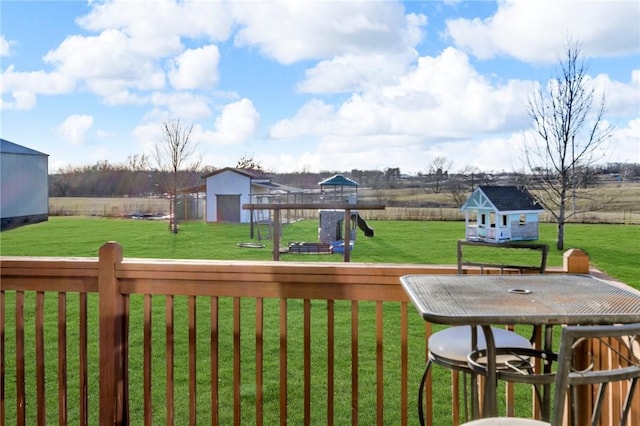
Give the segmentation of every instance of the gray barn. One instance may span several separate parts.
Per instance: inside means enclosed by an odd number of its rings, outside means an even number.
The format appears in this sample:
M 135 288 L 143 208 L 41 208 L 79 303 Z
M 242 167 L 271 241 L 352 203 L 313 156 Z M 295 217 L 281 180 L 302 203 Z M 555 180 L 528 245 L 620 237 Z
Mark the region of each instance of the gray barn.
M 27 224 L 48 221 L 48 155 L 11 142 L 0 138 L 0 231 Z

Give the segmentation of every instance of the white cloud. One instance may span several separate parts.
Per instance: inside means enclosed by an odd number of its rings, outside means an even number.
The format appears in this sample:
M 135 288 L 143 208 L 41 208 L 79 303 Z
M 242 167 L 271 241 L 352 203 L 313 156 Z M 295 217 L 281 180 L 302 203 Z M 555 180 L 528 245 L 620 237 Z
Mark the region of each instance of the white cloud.
M 591 81 L 596 90 L 594 102 L 594 108 L 600 100 L 601 94 L 604 90 L 607 114 L 608 115 L 637 116 L 640 110 L 640 79 L 637 77 L 640 76 L 640 70 L 634 70 L 628 83 L 613 80 L 607 75 L 603 74 L 595 76 Z
M 36 96 L 34 92 L 25 90 L 13 90 L 12 95 L 14 101 L 6 105 L 8 107 L 5 109 L 26 110 L 30 110 L 35 106 L 36 102 Z
M 466 55 L 450 47 L 437 57 L 423 57 L 418 60 L 417 66 L 392 85 L 373 87 L 361 94 L 355 94 L 336 108 L 317 100 L 308 102 L 292 118 L 280 121 L 271 127 L 270 136 L 274 138 L 291 138 L 303 135 L 325 136 L 330 135 L 367 136 L 376 134 L 419 137 L 426 142 L 468 138 L 476 134 L 505 131 L 520 128 L 526 119 L 526 100 L 533 83 L 524 81 L 508 81 L 498 84 L 490 81 L 478 73 L 470 64 Z
M 55 67 L 57 72 L 79 82 L 91 91 L 102 97 L 104 102 L 109 105 L 140 104 L 148 101 L 143 92 L 165 89 L 167 71 L 175 88 L 182 89 L 208 89 L 214 87 L 218 79 L 219 52 L 214 44 L 184 51 L 183 38 L 198 38 L 203 37 L 213 40 L 224 40 L 229 37 L 232 19 L 225 4 L 214 2 L 190 2 L 180 3 L 172 1 L 136 2 L 118 0 L 107 3 L 93 3 L 91 12 L 75 21 L 83 28 L 99 34 L 93 36 L 75 35 L 69 36 L 56 48 L 45 54 L 44 60 Z M 165 58 L 170 60 L 165 62 L 174 65 L 168 70 L 163 69 Z
M 135 127 L 132 132 L 132 136 L 137 142 L 143 153 L 150 157 L 152 162 L 156 162 L 153 156 L 156 144 L 162 139 L 161 126 L 161 118 L 157 122 L 152 119 Z M 153 164 L 153 166 L 157 166 L 157 164 Z
M 628 163 L 626 162 L 640 163 L 640 118 L 636 118 L 628 122 L 625 127 L 616 128 L 613 133 L 610 143 L 606 152 L 605 162 L 617 162 Z
M 45 55 L 44 60 L 56 66 L 57 72 L 74 79 L 83 81 L 95 93 L 105 98 L 106 103 L 119 104 L 126 102 L 139 102 L 139 97 L 128 93 L 130 89 L 141 90 L 161 89 L 165 83 L 164 73 L 153 60 L 142 55 L 140 51 L 136 49 L 129 37 L 117 30 L 112 29 L 104 31 L 97 36 L 86 37 L 82 36 L 69 36 L 56 48 Z
M 10 56 L 11 52 L 11 46 L 12 42 L 8 40 L 2 35 L 0 35 L 0 57 Z
M 150 103 L 156 107 L 165 109 L 173 116 L 180 117 L 188 121 L 195 121 L 199 119 L 205 118 L 210 116 L 211 112 L 209 105 L 210 100 L 206 97 L 188 92 L 173 92 L 171 93 L 157 92 L 149 96 Z
M 169 74 L 171 84 L 177 89 L 211 89 L 218 83 L 218 64 L 220 59 L 220 55 L 217 46 L 213 45 L 208 45 L 200 48 L 187 50 L 175 58 L 173 68 Z
M 402 4 L 393 2 L 322 2 L 277 1 L 275 2 L 239 2 L 232 5 L 233 14 L 241 26 L 235 37 L 236 44 L 242 46 L 258 46 L 263 54 L 284 64 L 290 64 L 301 60 L 330 58 L 343 55 L 359 55 L 374 52 L 401 52 L 419 41 L 420 28 L 426 21 L 425 17 L 412 15 L 407 19 Z
M 86 134 L 93 125 L 93 117 L 88 115 L 83 115 L 73 114 L 66 118 L 62 124 L 57 129 L 58 133 L 70 144 L 76 146 L 82 145 L 86 140 Z
M 373 85 L 391 84 L 398 76 L 404 74 L 411 63 L 415 61 L 417 54 L 411 49 L 404 53 L 394 54 L 373 53 L 364 55 L 343 55 L 322 61 L 305 72 L 305 79 L 297 84 L 297 90 L 302 93 L 325 94 L 329 93 L 360 92 Z
M 36 95 L 41 94 L 54 95 L 67 93 L 73 90 L 75 86 L 74 80 L 63 74 L 58 72 L 48 73 L 43 71 L 21 72 L 16 72 L 13 65 L 9 65 L 0 75 L 1 84 L 0 88 L 3 98 L 2 109 L 29 110 L 35 106 L 36 102 Z M 5 94 L 11 94 L 13 101 L 4 100 Z
M 315 99 L 310 101 L 301 107 L 291 119 L 284 119 L 274 124 L 269 131 L 269 137 L 276 139 L 292 139 L 307 134 L 321 134 L 330 132 L 331 128 L 331 123 L 335 118 L 335 111 L 333 107 L 319 100 Z
M 249 99 L 244 98 L 236 102 L 226 105 L 215 121 L 214 132 L 207 137 L 207 141 L 219 146 L 230 145 L 241 145 L 255 135 L 259 122 L 260 116 Z
M 165 0 L 145 1 L 116 0 L 111 2 L 99 3 L 93 3 L 92 11 L 87 15 L 76 20 L 82 28 L 96 32 L 111 29 L 118 29 L 131 38 L 132 44 L 136 50 L 148 57 L 160 57 L 177 53 L 183 49 L 180 37 L 196 38 L 205 37 L 212 41 L 225 40 L 229 37 L 233 20 L 224 2 L 208 1 L 196 1 L 178 2 Z
M 640 52 L 640 33 L 637 26 L 640 21 L 640 9 L 635 1 L 616 0 L 612 1 L 579 1 L 565 0 L 543 1 L 525 1 L 509 0 L 499 2 L 496 14 L 484 20 L 478 18 L 470 19 L 457 18 L 447 21 L 447 33 L 457 46 L 482 59 L 505 55 L 511 56 L 526 62 L 553 62 L 557 60 L 557 54 L 565 48 L 568 39 L 581 42 L 583 47 L 582 53 L 589 57 L 613 56 Z

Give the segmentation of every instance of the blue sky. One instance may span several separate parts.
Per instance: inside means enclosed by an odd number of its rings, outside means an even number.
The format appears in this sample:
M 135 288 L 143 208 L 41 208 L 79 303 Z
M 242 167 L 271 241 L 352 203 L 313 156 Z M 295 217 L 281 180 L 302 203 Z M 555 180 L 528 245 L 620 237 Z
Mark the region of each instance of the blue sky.
M 402 173 L 426 172 L 436 157 L 446 158 L 453 172 L 470 166 L 487 171 L 520 170 L 524 144 L 533 142 L 532 123 L 527 113 L 527 100 L 556 73 L 568 37 L 581 43 L 583 57 L 589 60 L 589 80 L 598 97 L 604 92 L 608 108 L 606 121 L 616 127 L 602 162 L 640 162 L 640 4 L 636 1 L 406 1 L 204 1 L 145 0 L 109 1 L 1 1 L 0 86 L 1 137 L 49 155 L 50 171 L 104 161 L 122 165 L 131 155 L 150 154 L 161 139 L 161 121 L 167 117 L 177 117 L 190 126 L 203 163 L 216 167 L 234 166 L 241 157 L 252 157 L 268 170 L 281 172 L 400 168 Z

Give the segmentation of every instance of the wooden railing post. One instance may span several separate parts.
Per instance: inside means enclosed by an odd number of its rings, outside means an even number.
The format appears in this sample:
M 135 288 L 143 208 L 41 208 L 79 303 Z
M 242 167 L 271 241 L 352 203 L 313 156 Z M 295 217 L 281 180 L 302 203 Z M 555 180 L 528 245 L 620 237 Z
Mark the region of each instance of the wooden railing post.
M 590 260 L 587 254 L 579 249 L 569 249 L 563 255 L 563 269 L 565 273 L 582 274 L 589 274 L 590 270 Z M 577 403 L 582 405 L 583 408 L 575 411 L 577 418 L 571 420 L 573 424 L 584 425 L 588 424 L 588 415 L 586 414 L 591 412 L 591 404 L 593 403 L 589 389 L 585 386 L 578 386 L 575 390 L 575 396 Z M 580 369 L 585 368 L 589 368 L 589 364 L 593 361 L 591 354 L 591 349 L 588 340 L 580 343 L 578 348 L 576 348 L 574 362 L 576 368 Z M 575 413 L 566 411 L 565 418 L 572 417 Z
M 98 281 L 99 289 L 99 320 L 100 400 L 99 415 L 100 425 L 120 425 L 128 423 L 125 389 L 126 373 L 124 368 L 126 351 L 125 333 L 123 329 L 125 310 L 124 298 L 121 293 L 115 273 L 116 265 L 122 261 L 122 247 L 114 242 L 108 242 L 99 249 Z
M 590 260 L 587 254 L 582 251 L 582 250 L 574 248 L 566 251 L 563 255 L 563 268 L 564 272 L 568 273 L 577 274 L 589 274 L 590 270 Z

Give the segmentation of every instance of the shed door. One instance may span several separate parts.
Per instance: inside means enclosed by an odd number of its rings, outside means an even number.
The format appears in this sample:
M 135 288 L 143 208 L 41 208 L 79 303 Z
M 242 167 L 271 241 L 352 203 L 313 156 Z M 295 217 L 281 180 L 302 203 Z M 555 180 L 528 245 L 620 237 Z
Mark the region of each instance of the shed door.
M 217 205 L 217 222 L 229 222 L 240 223 L 240 214 L 241 208 L 240 199 L 240 195 L 216 195 Z

